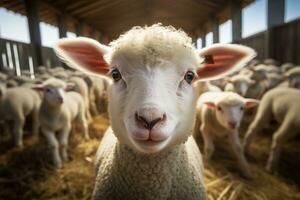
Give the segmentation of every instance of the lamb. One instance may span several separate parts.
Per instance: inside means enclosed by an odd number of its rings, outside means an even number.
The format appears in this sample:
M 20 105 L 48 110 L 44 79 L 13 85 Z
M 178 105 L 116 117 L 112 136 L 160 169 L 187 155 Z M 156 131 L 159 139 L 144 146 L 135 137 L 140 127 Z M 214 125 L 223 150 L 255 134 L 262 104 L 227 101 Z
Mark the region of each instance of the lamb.
M 30 114 L 32 114 L 32 131 L 34 136 L 36 137 L 38 136 L 39 126 L 38 113 L 41 101 L 39 95 L 33 90 L 29 88 L 18 87 L 12 88 L 6 88 L 6 83 L 1 82 L 0 85 L 0 112 L 1 120 L 13 120 L 13 129 L 14 143 L 16 147 L 23 148 L 23 130 L 25 122 L 26 117 Z
M 72 90 L 81 94 L 84 100 L 85 104 L 85 108 L 86 114 L 85 114 L 88 121 L 91 121 L 92 119 L 89 107 L 89 91 L 88 86 L 84 80 L 82 78 L 74 76 L 75 77 L 72 77 L 67 81 L 74 84 L 74 86 Z
M 282 73 L 284 73 L 291 69 L 295 66 L 293 63 L 285 63 L 281 65 L 280 68 Z
M 300 89 L 300 66 L 295 66 L 295 67 L 289 70 L 284 74 L 287 79 L 288 83 L 288 86 L 293 88 L 297 88 Z
M 199 53 L 192 44 L 191 39 L 185 33 L 170 26 L 166 27 L 157 24 L 149 27 L 136 27 L 122 35 L 108 46 L 103 45 L 94 40 L 86 38 L 66 39 L 61 39 L 55 47 L 56 54 L 70 66 L 90 74 L 111 76 L 113 83 L 108 89 L 109 107 L 108 105 L 111 127 L 106 132 L 99 146 L 96 163 L 97 177 L 93 195 L 93 199 L 186 199 L 207 199 L 203 181 L 203 170 L 201 154 L 191 134 L 195 115 L 196 93 L 192 85 L 196 77 L 205 81 L 220 78 L 240 68 L 256 54 L 252 49 L 238 45 L 222 44 L 216 44 L 204 49 Z M 202 65 L 203 57 L 210 57 Z
M 226 83 L 224 91 L 228 91 L 235 92 L 240 95 L 243 96 L 244 96 L 247 94 L 248 88 L 255 84 L 255 81 L 250 78 L 249 76 L 245 75 L 238 74 L 238 75 L 233 76 L 226 80 L 227 84 Z
M 39 116 L 41 128 L 42 133 L 46 138 L 48 142 L 51 149 L 52 157 L 54 163 L 54 167 L 58 169 L 62 167 L 63 161 L 67 161 L 68 159 L 67 151 L 69 134 L 72 128 L 72 122 L 75 120 L 80 124 L 84 134 L 85 139 L 89 139 L 88 130 L 87 124 L 85 116 L 85 104 L 83 99 L 81 95 L 76 92 L 64 92 L 71 89 L 73 85 L 68 85 L 63 81 L 55 78 L 51 78 L 44 82 L 40 85 L 35 86 L 35 89 L 44 91 L 43 99 L 40 107 Z M 58 132 L 58 138 L 56 138 L 55 132 Z
M 275 172 L 278 166 L 280 155 L 281 150 L 285 142 L 295 136 L 299 132 L 300 124 L 300 119 L 299 115 L 300 109 L 300 91 L 296 89 L 292 88 L 274 88 L 266 93 L 261 100 L 257 113 L 254 120 L 249 127 L 245 136 L 244 145 L 245 151 L 249 151 L 250 144 L 257 134 L 262 130 L 263 126 L 269 123 L 271 119 L 275 119 L 280 125 L 279 129 L 273 134 L 272 143 L 269 157 L 266 166 L 266 170 L 270 172 Z
M 204 145 L 205 159 L 209 161 L 214 151 L 214 138 L 227 138 L 229 145 L 238 161 L 239 167 L 242 173 L 245 177 L 250 178 L 251 176 L 247 162 L 244 156 L 243 149 L 240 144 L 238 128 L 239 128 L 245 109 L 253 107 L 258 104 L 258 100 L 245 98 L 235 93 L 231 92 L 207 92 L 200 96 L 197 103 L 197 117 L 201 124 L 200 126 L 195 128 L 200 128 L 201 133 L 204 141 Z M 198 135 L 194 135 L 195 138 L 199 137 Z
M 278 60 L 277 62 L 276 60 L 271 58 L 266 58 L 268 59 L 264 59 L 263 63 L 266 65 L 273 65 L 278 66 L 279 62 L 278 64 Z

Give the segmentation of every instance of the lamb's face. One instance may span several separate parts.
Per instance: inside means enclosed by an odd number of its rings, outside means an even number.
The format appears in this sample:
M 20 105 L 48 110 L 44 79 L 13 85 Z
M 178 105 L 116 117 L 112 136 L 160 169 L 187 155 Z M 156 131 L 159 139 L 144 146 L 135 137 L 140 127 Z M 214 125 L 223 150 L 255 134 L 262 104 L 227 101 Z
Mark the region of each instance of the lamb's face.
M 58 106 L 62 105 L 64 101 L 65 95 L 65 91 L 63 87 L 56 87 L 46 86 L 42 89 L 44 89 L 44 98 L 47 103 L 55 107 Z
M 148 27 L 135 27 L 122 35 L 108 46 L 101 44 L 96 41 L 86 38 L 64 39 L 57 43 L 54 48 L 59 57 L 63 59 L 68 65 L 83 72 L 96 75 L 110 75 L 115 81 L 109 90 L 109 112 L 113 130 L 120 142 L 126 144 L 138 152 L 147 153 L 155 153 L 176 144 L 184 142 L 191 133 L 195 112 L 196 99 L 194 90 L 191 84 L 195 73 L 203 81 L 213 80 L 228 75 L 246 64 L 256 54 L 253 50 L 239 45 L 221 44 L 216 44 L 198 51 L 194 47 L 190 38 L 185 33 L 170 26 L 164 27 L 158 24 Z
M 294 75 L 296 76 L 289 77 L 288 81 L 289 79 L 289 86 L 295 88 L 300 89 L 300 75 Z
M 155 153 L 175 144 L 183 142 L 190 134 L 192 128 L 195 109 L 196 96 L 193 88 L 191 84 L 195 76 L 195 65 L 190 63 L 175 63 L 162 60 L 151 65 L 146 63 L 145 66 L 137 66 L 136 64 L 125 62 L 116 62 L 112 70 L 112 76 L 115 80 L 110 90 L 109 109 L 109 113 L 111 113 L 112 127 L 119 140 L 139 152 L 146 153 Z
M 246 79 L 235 79 L 237 80 L 233 80 L 232 83 L 234 87 L 234 91 L 240 95 L 243 96 L 245 96 L 250 86 L 254 84 L 254 81 L 249 79 L 250 80 Z
M 216 117 L 219 123 L 224 127 L 229 130 L 235 130 L 239 128 L 244 112 L 245 106 L 243 102 L 242 101 L 232 104 L 228 104 L 225 102 L 221 102 L 216 105 Z
M 220 92 L 220 93 L 216 98 L 209 101 L 204 102 L 208 107 L 215 110 L 215 113 L 217 121 L 225 128 L 230 131 L 234 131 L 238 129 L 240 125 L 240 123 L 243 117 L 245 109 L 253 107 L 257 105 L 259 101 L 254 99 L 244 98 L 241 96 L 235 93 L 231 92 Z

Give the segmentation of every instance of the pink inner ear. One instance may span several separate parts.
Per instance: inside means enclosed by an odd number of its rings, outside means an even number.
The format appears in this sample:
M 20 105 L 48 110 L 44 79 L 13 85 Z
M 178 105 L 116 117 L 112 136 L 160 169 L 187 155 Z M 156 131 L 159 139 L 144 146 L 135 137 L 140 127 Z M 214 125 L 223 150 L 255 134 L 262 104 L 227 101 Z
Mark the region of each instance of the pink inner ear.
M 213 109 L 214 107 L 215 109 L 215 104 L 212 102 L 205 102 L 205 103 L 208 107 L 209 108 Z
M 204 62 L 202 67 L 197 71 L 198 76 L 201 78 L 207 78 L 216 76 L 225 72 L 232 68 L 247 55 L 246 53 L 233 49 L 219 47 L 217 48 L 212 48 L 207 50 L 202 56 L 211 58 L 209 60 Z
M 247 108 L 251 108 L 255 106 L 259 103 L 259 100 L 253 99 L 247 99 L 245 103 L 245 107 Z
M 88 71 L 100 74 L 104 74 L 108 73 L 109 69 L 109 65 L 106 62 L 103 57 L 103 54 L 94 46 L 88 43 L 80 42 L 74 42 L 72 43 L 62 44 L 59 46 L 73 61 L 74 62 L 78 65 L 85 68 Z

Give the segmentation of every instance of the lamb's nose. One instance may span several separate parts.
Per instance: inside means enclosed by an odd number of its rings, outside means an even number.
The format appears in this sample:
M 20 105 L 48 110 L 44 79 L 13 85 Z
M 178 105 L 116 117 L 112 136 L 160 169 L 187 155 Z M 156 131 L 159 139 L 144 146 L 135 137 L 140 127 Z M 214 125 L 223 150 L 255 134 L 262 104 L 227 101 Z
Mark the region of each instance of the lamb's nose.
M 135 119 L 138 124 L 146 129 L 152 130 L 151 129 L 157 124 L 163 122 L 166 120 L 166 114 L 158 109 L 156 108 L 143 108 L 145 109 L 140 109 L 139 111 L 135 113 Z
M 237 127 L 237 122 L 228 122 L 229 126 L 234 129 L 235 128 Z

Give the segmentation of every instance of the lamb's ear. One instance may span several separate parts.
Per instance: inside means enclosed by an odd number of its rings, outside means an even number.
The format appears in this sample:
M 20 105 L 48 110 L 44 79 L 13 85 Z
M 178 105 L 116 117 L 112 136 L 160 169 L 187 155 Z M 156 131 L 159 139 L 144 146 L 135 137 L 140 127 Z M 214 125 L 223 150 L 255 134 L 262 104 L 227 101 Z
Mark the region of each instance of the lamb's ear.
M 41 84 L 37 84 L 37 85 L 30 87 L 33 89 L 37 91 L 43 91 L 44 90 L 44 86 Z
M 66 88 L 65 86 L 65 91 L 70 91 L 74 89 L 75 85 L 74 83 L 67 83 Z
M 87 73 L 91 73 L 97 75 L 101 74 L 102 75 L 106 75 L 109 71 L 109 65 L 106 60 L 104 56 L 110 53 L 111 49 L 107 46 L 101 44 L 95 40 L 83 37 L 73 38 L 75 39 L 65 38 L 59 40 L 54 47 L 54 49 L 58 57 L 69 66 L 73 68 L 81 71 Z
M 245 104 L 245 108 L 251 108 L 257 106 L 259 102 L 259 100 L 248 98 L 247 98 L 244 100 Z
M 256 52 L 251 48 L 245 46 L 233 44 L 214 44 L 199 51 L 199 56 L 204 57 L 204 61 L 197 71 L 199 78 L 203 80 L 215 80 L 230 74 L 236 71 L 248 63 L 252 59 L 256 56 Z
M 214 102 L 208 101 L 203 103 L 208 106 L 208 108 L 214 109 L 216 106 Z

